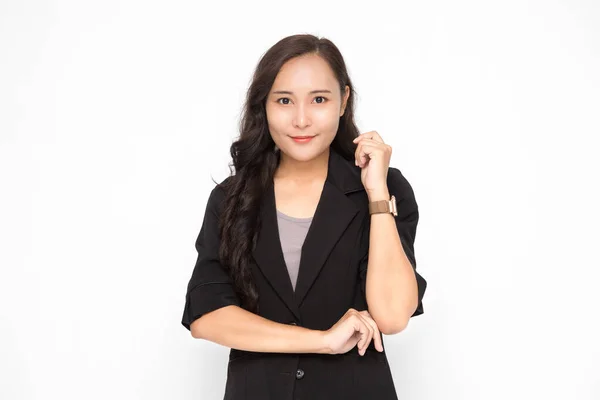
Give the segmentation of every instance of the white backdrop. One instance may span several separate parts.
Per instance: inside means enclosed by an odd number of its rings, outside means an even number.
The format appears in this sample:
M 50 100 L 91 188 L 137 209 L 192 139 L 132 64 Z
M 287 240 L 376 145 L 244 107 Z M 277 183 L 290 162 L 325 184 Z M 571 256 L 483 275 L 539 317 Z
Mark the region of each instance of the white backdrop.
M 358 93 L 357 120 L 361 132 L 377 130 L 393 148 L 392 166 L 399 168 L 413 185 L 421 215 L 415 246 L 419 272 L 428 280 L 424 314 L 413 319 L 402 334 L 386 337 L 390 361 L 401 400 L 600 399 L 599 240 L 600 3 L 596 1 L 510 1 L 330 2 L 248 2 L 212 4 L 190 1 L 92 1 L 2 1 L 0 8 L 0 399 L 222 399 L 228 348 L 193 338 L 180 323 L 186 287 L 195 262 L 195 243 L 212 183 L 228 176 L 229 146 L 238 133 L 237 125 L 244 95 L 259 56 L 283 36 L 307 32 L 333 39 L 344 55 Z

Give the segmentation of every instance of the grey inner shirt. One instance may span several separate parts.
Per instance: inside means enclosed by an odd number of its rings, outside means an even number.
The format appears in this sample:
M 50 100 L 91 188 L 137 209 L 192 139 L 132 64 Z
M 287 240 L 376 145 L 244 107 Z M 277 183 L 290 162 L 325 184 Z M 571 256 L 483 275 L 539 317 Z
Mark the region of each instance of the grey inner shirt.
M 277 218 L 281 245 L 285 261 L 294 290 L 295 290 L 298 275 L 301 253 L 301 249 L 312 221 L 313 217 L 305 218 L 298 218 L 287 215 L 277 210 Z

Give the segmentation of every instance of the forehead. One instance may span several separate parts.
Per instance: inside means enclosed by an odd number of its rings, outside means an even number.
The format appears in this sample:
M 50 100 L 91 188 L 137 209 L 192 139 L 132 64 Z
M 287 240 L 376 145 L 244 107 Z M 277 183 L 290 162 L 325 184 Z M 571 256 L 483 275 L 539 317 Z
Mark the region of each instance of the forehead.
M 273 83 L 272 90 L 287 90 L 292 91 L 296 94 L 301 92 L 319 89 L 328 89 L 334 91 L 338 84 L 334 74 L 328 63 L 319 56 L 313 54 L 296 57 L 286 62 L 281 68 Z

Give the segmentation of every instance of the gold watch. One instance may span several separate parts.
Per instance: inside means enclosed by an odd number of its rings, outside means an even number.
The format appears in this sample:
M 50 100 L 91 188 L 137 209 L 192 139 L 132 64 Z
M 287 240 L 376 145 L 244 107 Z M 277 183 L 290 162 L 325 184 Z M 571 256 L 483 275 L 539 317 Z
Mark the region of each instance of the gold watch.
M 370 215 L 380 213 L 391 213 L 395 216 L 397 216 L 397 208 L 396 199 L 393 194 L 389 200 L 383 200 L 371 202 L 369 204 L 369 211 Z

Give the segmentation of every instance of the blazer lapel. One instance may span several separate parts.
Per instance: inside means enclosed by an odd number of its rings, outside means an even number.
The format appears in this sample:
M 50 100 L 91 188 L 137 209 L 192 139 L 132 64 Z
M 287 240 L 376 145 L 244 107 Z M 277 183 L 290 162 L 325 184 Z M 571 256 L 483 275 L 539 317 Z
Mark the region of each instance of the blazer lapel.
M 330 182 L 326 181 L 323 188 L 322 194 L 304 243 L 302 247 L 298 278 L 295 295 L 297 305 L 301 304 L 320 271 L 333 248 L 359 210 L 354 203 L 342 192 Z
M 258 238 L 253 255 L 258 266 L 275 291 L 290 310 L 299 320 L 301 319 L 298 306 L 294 299 L 294 290 L 289 275 L 283 254 L 279 233 L 274 192 L 274 183 L 271 181 L 263 194 L 260 210 L 260 225 Z
M 331 148 L 328 166 L 328 174 L 312 221 L 302 248 L 298 278 L 294 292 L 284 258 L 278 228 L 273 180 L 270 182 L 263 195 L 260 210 L 260 230 L 253 255 L 258 266 L 278 295 L 295 316 L 300 319 L 299 307 L 313 284 L 333 248 L 358 212 L 358 207 L 345 194 L 364 189 L 360 177 L 360 169 Z

